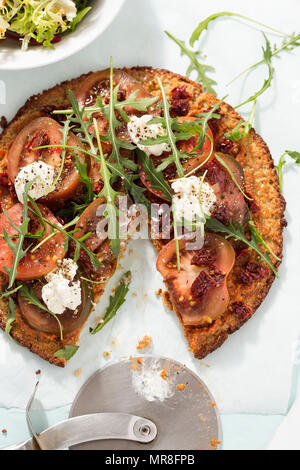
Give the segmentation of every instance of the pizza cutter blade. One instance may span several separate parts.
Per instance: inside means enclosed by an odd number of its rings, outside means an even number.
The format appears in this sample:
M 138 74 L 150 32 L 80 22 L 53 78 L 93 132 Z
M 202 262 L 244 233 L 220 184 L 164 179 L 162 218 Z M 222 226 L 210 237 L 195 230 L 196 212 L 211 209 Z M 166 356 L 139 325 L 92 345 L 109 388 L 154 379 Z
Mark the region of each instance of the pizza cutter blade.
M 114 412 L 131 414 L 141 416 L 150 420 L 157 426 L 157 437 L 149 443 L 142 443 L 117 439 L 88 442 L 71 447 L 72 450 L 195 450 L 214 450 L 220 448 L 222 437 L 221 425 L 218 411 L 213 397 L 206 386 L 196 374 L 181 364 L 171 359 L 149 355 L 144 355 L 111 363 L 96 372 L 82 387 L 76 397 L 70 412 L 69 418 L 96 413 Z M 142 432 L 149 433 L 146 425 Z

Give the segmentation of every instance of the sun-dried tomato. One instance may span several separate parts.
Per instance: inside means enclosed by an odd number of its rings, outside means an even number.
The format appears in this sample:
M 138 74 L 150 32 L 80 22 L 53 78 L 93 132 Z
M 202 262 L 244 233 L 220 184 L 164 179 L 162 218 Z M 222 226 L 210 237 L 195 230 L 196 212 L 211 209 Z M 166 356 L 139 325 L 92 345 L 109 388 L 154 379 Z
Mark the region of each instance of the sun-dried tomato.
M 176 87 L 171 91 L 173 101 L 174 100 L 188 99 L 192 97 L 191 96 L 188 92 L 187 93 L 186 86 L 182 85 L 184 86 Z
M 252 262 L 248 262 L 240 274 L 240 279 L 243 284 L 247 285 L 251 285 L 254 281 L 258 281 L 263 279 L 268 276 L 269 271 L 267 267 Z
M 171 91 L 172 97 L 170 112 L 170 113 L 172 117 L 181 116 L 185 116 L 188 114 L 190 105 L 189 101 L 191 97 L 189 93 L 187 92 L 186 87 L 187 86 L 182 86 L 180 87 L 176 87 Z
M 213 186 L 213 185 L 218 184 L 221 192 L 225 190 L 226 178 L 226 173 L 220 166 L 215 159 L 208 162 L 202 167 L 203 171 L 207 171 L 206 176 L 207 181 Z
M 199 266 L 211 266 L 215 263 L 216 259 L 214 255 L 211 252 L 211 251 L 205 248 L 202 248 L 202 249 L 196 252 L 193 257 L 191 261 L 191 265 Z
M 48 134 L 46 132 L 40 131 L 41 132 L 37 132 L 27 144 L 25 148 L 28 150 L 33 150 L 34 148 L 50 144 L 50 138 Z
M 122 102 L 123 101 L 125 100 L 126 96 L 126 94 L 124 90 L 119 90 L 117 96 L 117 100 Z
M 104 187 L 104 183 L 102 179 L 99 180 L 93 184 L 93 190 L 95 193 L 99 193 L 103 188 Z
M 170 110 L 170 114 L 172 117 L 181 116 L 185 116 L 188 114 L 190 105 L 189 103 L 189 99 L 182 99 L 178 100 L 173 100 L 171 106 Z
M 220 203 L 213 212 L 212 215 L 215 218 L 225 225 L 228 225 L 230 218 L 230 211 L 226 203 Z
M 9 192 L 12 199 L 15 200 L 17 199 L 17 195 L 15 189 L 13 185 L 9 185 Z
M 250 317 L 252 312 L 252 310 L 246 305 L 242 302 L 234 302 L 230 305 L 229 309 L 242 321 Z
M 233 148 L 234 144 L 233 142 L 225 138 L 227 137 L 223 136 L 219 143 L 217 145 L 217 151 L 219 151 L 223 153 L 229 153 L 232 148 Z
M 0 174 L 0 184 L 3 186 L 7 187 L 9 185 L 9 181 L 8 174 L 6 171 Z
M 201 271 L 200 273 L 193 283 L 191 287 L 191 292 L 193 297 L 196 298 L 200 298 L 204 296 L 208 290 L 209 289 L 216 286 L 216 281 L 208 274 L 204 271 Z

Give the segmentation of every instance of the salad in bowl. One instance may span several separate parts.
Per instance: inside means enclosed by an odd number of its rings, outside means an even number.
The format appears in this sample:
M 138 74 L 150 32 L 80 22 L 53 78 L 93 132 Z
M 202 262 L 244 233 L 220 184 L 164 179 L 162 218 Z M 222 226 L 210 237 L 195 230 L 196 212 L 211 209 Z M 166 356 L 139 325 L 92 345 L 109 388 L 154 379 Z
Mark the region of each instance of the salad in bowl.
M 77 26 L 91 9 L 90 0 L 46 0 L 42 1 L 34 0 L 0 0 L 0 39 L 14 39 L 20 41 L 22 50 L 27 50 L 30 45 L 41 45 L 54 48 L 54 43 L 61 41 L 61 35 L 68 31 L 74 31 Z
M 81 50 L 99 37 L 115 18 L 122 6 L 125 0 L 0 0 L 0 70 L 15 70 L 30 69 L 59 62 Z

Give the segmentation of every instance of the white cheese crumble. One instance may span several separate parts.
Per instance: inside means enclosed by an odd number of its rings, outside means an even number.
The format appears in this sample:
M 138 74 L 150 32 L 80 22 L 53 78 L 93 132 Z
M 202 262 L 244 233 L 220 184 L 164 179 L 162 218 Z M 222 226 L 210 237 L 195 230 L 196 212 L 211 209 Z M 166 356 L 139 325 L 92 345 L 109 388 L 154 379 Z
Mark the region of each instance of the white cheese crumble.
M 59 9 L 61 13 L 65 15 L 68 21 L 71 21 L 76 17 L 77 13 L 77 9 L 75 3 L 71 0 L 56 0 L 55 3 L 55 7 Z
M 28 165 L 23 167 L 18 174 L 15 180 L 15 188 L 17 196 L 20 202 L 23 203 L 23 195 L 25 187 L 25 184 L 31 181 L 34 181 L 32 186 L 28 194 L 35 200 L 41 197 L 46 195 L 49 190 L 55 179 L 55 171 L 54 167 L 47 164 L 41 161 L 35 161 Z
M 201 185 L 201 178 L 195 176 L 191 176 L 186 178 L 181 178 L 172 183 L 172 188 L 174 192 L 173 205 L 177 219 L 183 218 L 189 221 L 193 221 L 196 216 L 202 217 L 203 213 L 210 216 L 217 199 L 212 187 L 208 183 L 203 181 L 202 186 Z M 199 194 L 200 196 L 201 206 L 199 200 Z
M 42 298 L 49 310 L 55 314 L 60 314 L 64 313 L 65 309 L 75 310 L 81 303 L 81 290 L 80 281 L 73 281 L 78 267 L 71 258 L 65 258 L 55 269 L 45 276 L 48 283 L 42 287 Z
M 163 152 L 170 152 L 171 148 L 169 144 L 165 143 L 155 145 L 147 146 L 139 144 L 140 141 L 149 138 L 155 138 L 159 136 L 166 136 L 166 130 L 159 124 L 147 124 L 150 120 L 154 119 L 152 115 L 144 115 L 140 117 L 134 116 L 130 116 L 130 122 L 128 122 L 127 126 L 130 137 L 133 143 L 134 143 L 143 151 L 149 156 L 151 155 L 158 156 L 162 155 Z
M 173 395 L 175 390 L 173 383 L 171 379 L 165 379 L 161 376 L 162 371 L 157 361 L 153 361 L 155 362 L 148 365 L 142 364 L 141 368 L 135 370 L 131 370 L 132 374 L 132 384 L 135 392 L 149 402 L 158 401 L 162 402 Z

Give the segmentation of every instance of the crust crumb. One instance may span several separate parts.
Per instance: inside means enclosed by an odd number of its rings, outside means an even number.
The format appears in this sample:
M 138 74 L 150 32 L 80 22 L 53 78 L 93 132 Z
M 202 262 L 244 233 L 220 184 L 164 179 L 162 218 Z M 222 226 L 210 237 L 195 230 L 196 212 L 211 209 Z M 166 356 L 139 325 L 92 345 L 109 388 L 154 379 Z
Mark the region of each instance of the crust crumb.
M 80 368 L 76 370 L 75 370 L 74 374 L 77 378 L 78 377 L 81 375 L 82 371 L 82 369 Z
M 138 343 L 136 347 L 137 350 L 140 350 L 146 348 L 150 348 L 151 346 L 152 341 L 152 337 L 145 335 L 142 339 L 138 341 Z
M 185 390 L 186 389 L 186 385 L 184 384 L 179 384 L 175 387 L 180 391 Z
M 164 305 L 170 310 L 172 311 L 173 310 L 173 306 L 171 301 L 170 298 L 169 293 L 166 291 L 165 291 L 161 294 Z
M 163 380 L 167 380 L 168 378 L 168 376 L 165 368 L 161 371 L 160 375 Z
M 7 434 L 7 430 L 6 429 L 2 429 L 2 434 Z

